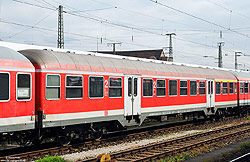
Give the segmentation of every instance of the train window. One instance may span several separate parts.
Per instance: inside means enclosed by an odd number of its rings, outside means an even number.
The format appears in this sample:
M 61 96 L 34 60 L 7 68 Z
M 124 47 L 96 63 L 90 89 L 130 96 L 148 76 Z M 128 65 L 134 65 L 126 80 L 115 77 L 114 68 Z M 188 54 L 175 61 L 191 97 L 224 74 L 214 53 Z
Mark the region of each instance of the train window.
M 128 81 L 128 96 L 131 96 L 132 92 L 131 85 L 132 87 L 132 78 L 129 78 Z M 134 95 L 136 98 L 137 94 L 137 78 L 134 78 Z
M 216 82 L 216 94 L 219 95 L 221 94 L 221 82 Z
M 159 80 L 161 79 L 157 80 L 157 87 L 156 92 L 157 96 L 166 96 L 166 81 L 164 80 Z
M 197 95 L 197 81 L 190 81 L 190 95 L 195 96 L 193 95 Z
M 72 75 L 74 76 L 66 76 L 66 99 L 79 99 L 83 98 L 83 78 L 82 76 L 78 76 Z
M 229 85 L 229 94 L 233 94 L 234 89 L 233 88 L 233 82 L 230 82 Z
M 17 74 L 17 100 L 26 100 L 26 101 L 31 99 L 31 75 L 29 74 Z
M 169 95 L 172 96 L 176 96 L 177 94 L 177 80 L 169 80 Z
M 60 75 L 47 75 L 46 78 L 46 99 L 51 100 L 55 99 L 59 99 L 60 97 Z
M 132 93 L 132 87 L 131 89 L 132 85 L 132 78 L 128 78 L 128 96 L 130 97 Z
M 109 97 L 122 97 L 122 78 L 112 77 L 113 78 L 109 78 Z
M 246 81 L 244 84 L 245 93 L 248 93 L 248 83 Z
M 134 96 L 137 96 L 137 90 L 138 92 L 137 87 L 137 78 L 134 78 Z
M 104 78 L 102 77 L 89 77 L 89 97 L 94 98 L 99 98 L 104 97 Z
M 223 94 L 227 94 L 228 92 L 228 86 L 227 82 L 223 82 Z
M 10 95 L 9 91 L 10 87 L 9 80 L 10 80 L 9 75 L 8 73 L 0 73 L 0 87 L 1 91 L 0 96 L 0 100 L 1 102 L 6 101 L 8 101 L 10 97 Z
M 187 96 L 187 81 L 180 81 L 180 95 L 183 96 Z
M 146 97 L 152 97 L 153 95 L 153 79 L 143 79 L 143 96 Z
M 205 81 L 200 81 L 199 84 L 199 95 L 205 95 Z
M 237 87 L 238 83 L 236 81 L 235 83 L 235 94 L 237 94 Z
M 241 81 L 240 86 L 240 94 L 243 94 L 244 92 L 243 87 L 243 83 Z

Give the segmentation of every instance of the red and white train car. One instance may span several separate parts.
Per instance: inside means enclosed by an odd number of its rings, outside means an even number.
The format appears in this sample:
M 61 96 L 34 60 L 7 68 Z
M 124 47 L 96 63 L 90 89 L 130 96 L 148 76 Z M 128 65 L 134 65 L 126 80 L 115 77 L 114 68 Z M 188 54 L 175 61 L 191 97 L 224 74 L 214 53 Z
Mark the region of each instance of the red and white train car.
M 250 76 L 248 72 L 233 71 L 222 69 L 172 63 L 162 61 L 118 56 L 77 51 L 68 53 L 65 49 L 56 51 L 39 48 L 23 50 L 17 50 L 19 53 L 1 46 L 0 51 L 0 60 L 1 64 L 0 71 L 0 86 L 1 90 L 0 97 L 0 137 L 5 133 L 9 134 L 16 133 L 18 137 L 22 137 L 23 144 L 29 140 L 28 136 L 31 132 L 33 137 L 40 139 L 44 136 L 52 136 L 57 138 L 60 143 L 68 143 L 72 137 L 90 137 L 97 138 L 101 136 L 103 132 L 110 131 L 119 130 L 125 127 L 140 125 L 147 119 L 154 119 L 161 120 L 163 117 L 181 114 L 186 118 L 198 116 L 210 117 L 223 116 L 227 113 L 244 112 L 249 108 L 250 92 L 249 86 Z
M 35 104 L 35 87 L 33 87 L 35 84 L 35 69 L 31 62 L 25 57 L 19 53 L 15 51 L 5 47 L 0 47 L 0 138 L 2 133 L 9 132 L 14 132 L 28 130 L 34 130 L 35 126 L 35 112 L 34 108 Z M 21 134 L 17 135 L 20 136 Z
M 238 94 L 237 93 L 238 97 L 238 106 L 241 107 L 242 107 L 250 105 L 250 79 L 249 74 L 250 76 L 249 72 L 243 72 L 235 71 L 232 73 L 236 76 L 238 84 L 238 90 L 237 88 Z
M 41 116 L 41 129 L 58 128 L 62 128 L 68 131 L 72 131 L 71 126 L 82 125 L 82 132 L 97 132 L 105 130 L 111 131 L 120 126 L 140 125 L 147 118 L 157 118 L 164 116 L 175 114 L 183 114 L 184 116 L 195 115 L 213 116 L 217 113 L 224 115 L 226 108 L 237 108 L 237 79 L 233 73 L 227 70 L 222 70 L 209 68 L 171 64 L 166 62 L 117 56 L 89 53 L 83 53 L 57 52 L 50 50 L 24 50 L 20 52 L 28 58 L 32 62 L 36 69 L 36 110 Z

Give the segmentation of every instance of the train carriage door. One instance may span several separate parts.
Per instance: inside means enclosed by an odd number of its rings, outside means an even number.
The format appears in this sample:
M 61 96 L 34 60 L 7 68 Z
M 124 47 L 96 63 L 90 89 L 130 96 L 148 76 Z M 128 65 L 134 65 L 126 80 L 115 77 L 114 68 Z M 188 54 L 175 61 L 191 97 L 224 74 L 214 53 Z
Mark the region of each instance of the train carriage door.
M 132 75 L 126 76 L 125 77 L 124 82 L 125 80 L 124 87 L 124 94 L 125 92 L 124 99 L 124 116 L 129 117 L 135 116 L 139 116 L 141 113 L 141 77 L 136 75 L 131 76 Z
M 207 107 L 215 107 L 215 93 L 214 88 L 215 90 L 214 86 L 215 88 L 214 83 L 215 83 L 214 80 L 207 80 L 207 84 L 206 88 L 207 87 L 206 91 L 207 97 Z

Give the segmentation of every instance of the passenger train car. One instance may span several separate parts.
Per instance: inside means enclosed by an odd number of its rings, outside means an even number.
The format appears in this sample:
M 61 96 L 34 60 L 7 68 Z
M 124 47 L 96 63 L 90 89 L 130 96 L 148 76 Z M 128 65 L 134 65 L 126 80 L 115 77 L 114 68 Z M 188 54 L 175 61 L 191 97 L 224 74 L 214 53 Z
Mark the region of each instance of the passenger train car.
M 41 141 L 44 137 L 53 136 L 62 144 L 68 143 L 73 138 L 99 138 L 103 133 L 123 129 L 130 126 L 139 126 L 147 119 L 155 119 L 160 121 L 162 117 L 166 117 L 180 114 L 186 118 L 199 116 L 210 117 L 216 117 L 223 116 L 229 113 L 246 113 L 250 103 L 250 87 L 249 89 L 250 74 L 246 72 L 191 65 L 191 66 L 155 60 L 125 57 L 77 51 L 73 52 L 61 50 L 56 51 L 47 49 L 31 49 L 21 50 L 17 52 L 1 46 L 0 51 L 1 72 L 0 75 L 1 83 L 1 88 L 0 97 L 3 98 L 0 104 L 0 126 L 0 136 L 3 138 L 14 134 L 18 139 L 23 138 L 18 142 L 23 144 L 31 140 L 28 135 L 32 134 L 35 139 Z M 14 123 L 18 127 L 8 127 Z

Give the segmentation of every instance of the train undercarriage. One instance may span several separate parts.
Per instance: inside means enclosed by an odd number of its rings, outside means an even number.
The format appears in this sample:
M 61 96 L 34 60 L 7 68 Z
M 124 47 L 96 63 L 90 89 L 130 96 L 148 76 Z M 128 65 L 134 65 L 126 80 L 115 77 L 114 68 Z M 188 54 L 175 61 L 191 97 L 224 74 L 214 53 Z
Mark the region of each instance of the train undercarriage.
M 105 134 L 109 132 L 119 131 L 126 129 L 119 121 L 115 120 L 113 121 L 109 121 L 83 124 L 64 126 L 50 128 L 46 128 L 15 132 L 8 133 L 4 133 L 0 134 L 0 143 L 2 147 L 8 144 L 13 144 L 22 146 L 28 146 L 34 144 L 36 145 L 39 144 L 50 141 L 54 141 L 60 145 L 68 145 L 73 140 L 77 139 L 82 141 L 87 140 L 97 140 L 101 138 Z M 186 113 L 182 113 L 160 116 L 152 116 L 145 119 L 143 123 L 160 122 L 173 121 L 177 119 L 190 120 L 205 119 L 218 120 L 230 115 L 237 115 L 244 116 L 250 113 L 250 106 L 241 106 L 239 107 L 234 107 L 222 108 L 216 109 L 214 115 L 207 115 L 202 111 L 190 112 Z

